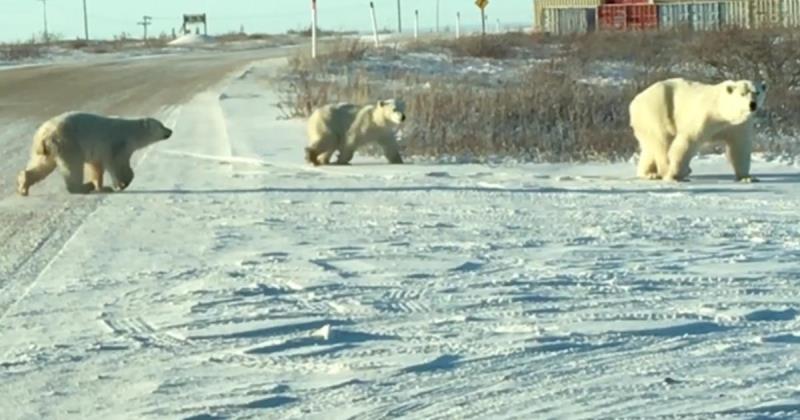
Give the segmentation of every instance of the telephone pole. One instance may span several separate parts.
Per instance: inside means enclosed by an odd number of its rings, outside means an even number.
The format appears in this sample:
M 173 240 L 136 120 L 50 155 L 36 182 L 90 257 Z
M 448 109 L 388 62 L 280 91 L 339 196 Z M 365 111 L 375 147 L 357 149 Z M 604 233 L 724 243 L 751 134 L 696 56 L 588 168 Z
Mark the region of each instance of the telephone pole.
M 83 0 L 83 10 L 84 20 L 85 38 L 88 43 L 89 39 L 88 18 L 86 0 Z
M 147 41 L 147 28 L 150 24 L 151 26 L 151 21 L 152 17 L 148 16 L 143 16 L 143 20 L 141 22 L 137 22 L 137 25 L 139 25 L 143 26 L 144 34 L 144 40 Z
M 436 31 L 438 34 L 440 26 L 440 24 L 439 26 L 440 20 L 440 0 L 437 0 L 436 3 Z
M 401 0 L 397 0 L 397 4 L 398 22 L 398 33 L 402 33 L 402 23 Z
M 37 0 L 42 3 L 43 7 L 43 20 L 44 28 L 43 37 L 45 42 L 49 44 L 49 38 L 47 20 L 47 6 L 46 4 L 47 0 Z

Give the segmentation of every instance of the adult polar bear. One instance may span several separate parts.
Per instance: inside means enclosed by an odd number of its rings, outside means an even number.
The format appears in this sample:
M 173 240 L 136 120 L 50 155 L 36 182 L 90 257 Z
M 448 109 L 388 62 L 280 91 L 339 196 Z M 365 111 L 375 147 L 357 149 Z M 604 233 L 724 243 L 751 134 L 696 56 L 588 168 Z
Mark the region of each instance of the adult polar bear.
M 26 169 L 18 173 L 18 193 L 23 196 L 27 196 L 31 186 L 44 179 L 58 167 L 66 183 L 67 190 L 71 193 L 88 193 L 94 190 L 106 192 L 111 190 L 103 187 L 103 173 L 107 169 L 112 178 L 114 187 L 118 190 L 123 190 L 131 183 L 134 174 L 130 164 L 131 157 L 134 152 L 151 144 L 169 138 L 173 132 L 154 118 L 129 119 L 79 112 L 68 112 L 52 118 L 41 125 L 34 136 L 30 160 Z M 88 171 L 90 182 L 84 184 L 84 168 Z
M 750 174 L 750 161 L 754 134 L 753 115 L 763 104 L 766 93 L 766 85 L 748 80 L 728 80 L 715 84 L 706 84 L 681 78 L 673 78 L 654 83 L 636 96 L 629 105 L 630 123 L 641 149 L 637 172 L 638 177 L 648 179 L 685 180 L 691 172 L 689 165 L 692 158 L 705 141 L 719 140 L 726 142 L 726 154 L 734 170 L 736 179 L 748 182 L 754 180 Z
M 334 152 L 339 151 L 336 164 L 348 164 L 358 148 L 369 143 L 377 143 L 383 150 L 385 156 L 390 163 L 397 164 L 403 163 L 396 139 L 396 131 L 406 119 L 404 101 L 397 99 L 388 99 L 363 107 L 349 103 L 329 104 L 316 109 L 309 118 L 307 129 L 309 144 L 305 149 L 306 161 L 315 165 L 329 164 Z

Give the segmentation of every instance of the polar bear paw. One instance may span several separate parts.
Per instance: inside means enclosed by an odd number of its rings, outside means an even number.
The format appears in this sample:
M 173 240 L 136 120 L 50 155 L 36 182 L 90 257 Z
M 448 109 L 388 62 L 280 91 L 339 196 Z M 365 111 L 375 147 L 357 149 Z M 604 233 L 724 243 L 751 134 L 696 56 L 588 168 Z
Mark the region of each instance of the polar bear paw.
M 753 176 L 746 176 L 742 177 L 738 177 L 737 180 L 738 182 L 745 183 L 754 183 L 759 182 L 761 181 L 757 178 Z
M 20 171 L 17 177 L 17 191 L 19 195 L 23 196 L 27 196 L 29 193 L 29 187 L 27 177 L 27 171 Z

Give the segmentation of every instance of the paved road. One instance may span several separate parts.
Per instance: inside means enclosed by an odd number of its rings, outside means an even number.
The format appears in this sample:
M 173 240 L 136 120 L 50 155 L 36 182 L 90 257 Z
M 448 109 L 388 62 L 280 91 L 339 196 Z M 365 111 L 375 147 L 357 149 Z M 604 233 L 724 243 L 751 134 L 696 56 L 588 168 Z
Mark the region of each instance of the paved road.
M 82 223 L 89 218 L 103 196 L 71 196 L 66 194 L 60 177 L 52 176 L 31 190 L 31 197 L 23 198 L 15 195 L 15 175 L 27 162 L 32 135 L 38 125 L 49 117 L 68 110 L 82 110 L 124 116 L 157 115 L 166 108 L 183 103 L 193 95 L 219 82 L 226 76 L 257 60 L 285 56 L 289 49 L 264 49 L 238 52 L 207 52 L 115 61 L 99 59 L 91 62 L 50 65 L 0 71 L 0 155 L 0 317 L 54 257 Z

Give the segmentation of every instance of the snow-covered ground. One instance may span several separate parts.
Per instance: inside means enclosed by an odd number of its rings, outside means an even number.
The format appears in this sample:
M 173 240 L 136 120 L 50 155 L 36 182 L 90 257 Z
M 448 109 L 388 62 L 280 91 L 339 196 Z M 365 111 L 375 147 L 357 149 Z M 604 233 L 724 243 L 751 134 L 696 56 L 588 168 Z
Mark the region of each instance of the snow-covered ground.
M 176 46 L 177 45 L 199 45 L 212 44 L 216 41 L 214 37 L 205 35 L 197 34 L 186 34 L 175 39 L 169 42 L 168 45 Z
M 303 164 L 304 123 L 277 120 L 276 98 L 263 81 L 277 62 L 262 62 L 162 117 L 175 127 L 175 137 L 138 155 L 136 180 L 126 193 L 79 198 L 99 201 L 99 205 L 30 286 L 3 279 L 0 293 L 20 292 L 0 306 L 0 411 L 2 419 L 297 418 L 309 419 L 602 418 L 795 418 L 800 415 L 800 222 L 800 175 L 795 167 L 760 161 L 753 166 L 762 183 L 735 184 L 723 158 L 711 156 L 693 162 L 693 182 L 677 184 L 635 180 L 633 164 L 486 165 L 388 164 L 361 156 L 351 166 L 315 168 Z M 11 201 L 28 207 L 49 197 L 32 189 L 32 196 Z

